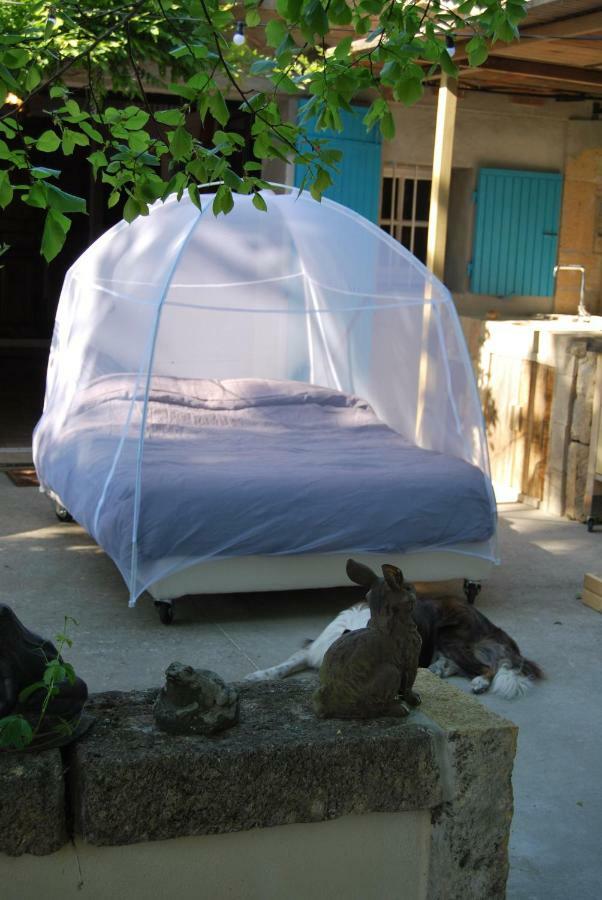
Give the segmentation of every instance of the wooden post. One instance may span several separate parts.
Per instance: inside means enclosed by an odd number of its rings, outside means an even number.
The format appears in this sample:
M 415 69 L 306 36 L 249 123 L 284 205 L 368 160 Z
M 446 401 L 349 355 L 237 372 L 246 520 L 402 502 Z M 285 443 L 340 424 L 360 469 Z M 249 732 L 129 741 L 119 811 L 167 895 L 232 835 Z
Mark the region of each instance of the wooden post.
M 443 279 L 447 230 L 450 185 L 457 100 L 457 80 L 443 74 L 438 97 L 434 154 L 433 161 L 427 249 L 427 266 L 439 279 Z
M 457 99 L 457 80 L 443 73 L 438 96 L 434 154 L 433 161 L 426 264 L 438 279 L 443 279 L 444 270 L 450 186 Z M 422 333 L 422 347 L 419 372 L 415 439 L 418 444 L 423 445 L 422 426 L 423 422 L 425 395 L 428 372 L 428 354 L 427 347 L 432 317 L 431 286 L 429 282 L 425 287 L 425 300 Z

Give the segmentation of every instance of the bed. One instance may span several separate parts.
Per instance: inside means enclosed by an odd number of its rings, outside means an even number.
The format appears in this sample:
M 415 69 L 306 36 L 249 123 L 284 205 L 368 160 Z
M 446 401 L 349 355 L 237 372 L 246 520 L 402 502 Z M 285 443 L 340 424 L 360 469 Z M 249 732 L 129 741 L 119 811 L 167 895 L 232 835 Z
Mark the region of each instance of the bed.
M 252 378 L 214 380 L 153 376 L 146 405 L 140 379 L 133 375 L 115 375 L 96 379 L 73 397 L 61 430 L 42 420 L 36 433 L 36 462 L 42 487 L 71 513 L 118 565 L 125 579 L 138 578 L 138 592 L 147 589 L 160 604 L 161 619 L 171 622 L 173 600 L 181 595 L 336 586 L 346 584 L 345 560 L 350 554 L 372 566 L 385 561 L 399 565 L 410 580 L 428 581 L 455 578 L 480 581 L 495 563 L 491 547 L 497 523 L 490 481 L 479 468 L 459 458 L 420 448 L 385 424 L 364 399 L 336 390 L 302 382 Z M 139 438 L 143 419 L 143 452 Z M 132 527 L 137 538 L 132 552 Z

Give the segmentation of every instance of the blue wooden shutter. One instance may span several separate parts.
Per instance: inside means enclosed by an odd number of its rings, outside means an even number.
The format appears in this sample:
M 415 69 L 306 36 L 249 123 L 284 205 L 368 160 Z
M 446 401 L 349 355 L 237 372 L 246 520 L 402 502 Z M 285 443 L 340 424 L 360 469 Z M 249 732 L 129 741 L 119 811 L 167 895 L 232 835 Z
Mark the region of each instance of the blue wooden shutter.
M 513 170 L 483 168 L 479 172 L 473 256 L 471 276 L 471 292 L 501 296 L 520 295 L 553 296 L 553 268 L 556 262 L 562 186 L 561 174 Z
M 342 111 L 341 115 L 344 127 L 342 132 L 326 131 L 316 132 L 315 127 L 315 119 L 309 119 L 306 125 L 310 139 L 328 139 L 330 148 L 342 150 L 343 157 L 337 168 L 338 172 L 332 172 L 333 184 L 323 195 L 352 209 L 375 223 L 378 219 L 378 205 L 380 193 L 381 163 L 381 142 L 379 128 L 374 128 L 368 133 L 362 121 L 366 108 L 354 107 L 354 113 Z M 295 165 L 295 185 L 300 187 L 307 167 L 300 165 Z

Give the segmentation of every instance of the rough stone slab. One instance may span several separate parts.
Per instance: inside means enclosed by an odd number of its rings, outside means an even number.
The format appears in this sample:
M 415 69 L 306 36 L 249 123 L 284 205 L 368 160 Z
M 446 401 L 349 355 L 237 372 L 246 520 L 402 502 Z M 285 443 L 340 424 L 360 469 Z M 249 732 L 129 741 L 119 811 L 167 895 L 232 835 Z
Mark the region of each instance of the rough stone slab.
M 26 853 L 41 855 L 53 853 L 66 843 L 65 798 L 62 760 L 59 750 L 50 750 L 45 752 L 24 754 L 0 753 L 0 852 L 14 857 Z
M 428 899 L 436 900 L 504 900 L 508 870 L 508 845 L 513 809 L 513 797 L 511 780 L 518 728 L 512 723 L 492 713 L 470 696 L 447 684 L 440 683 L 421 686 L 428 714 L 445 732 L 447 761 L 453 786 L 451 799 L 432 811 L 432 831 Z
M 586 489 L 589 454 L 589 446 L 572 441 L 569 445 L 567 460 L 566 491 L 566 513 L 569 518 L 584 521 L 586 517 L 585 510 L 585 493 Z
M 269 684 L 240 685 L 240 725 L 213 737 L 165 735 L 154 726 L 151 708 L 157 691 L 124 694 L 112 693 L 92 697 L 89 709 L 98 719 L 94 727 L 72 750 L 71 778 L 76 830 L 87 842 L 99 845 L 116 845 L 183 836 L 231 832 L 276 825 L 327 820 L 349 814 L 425 809 L 441 805 L 446 796 L 440 770 L 437 740 L 422 713 L 408 718 L 365 721 L 316 720 L 310 705 L 314 685 L 291 680 Z
M 576 391 L 571 427 L 571 440 L 585 444 L 590 444 L 592 419 L 594 390 L 597 364 L 597 354 L 588 351 L 584 358 L 580 360 L 577 372 Z

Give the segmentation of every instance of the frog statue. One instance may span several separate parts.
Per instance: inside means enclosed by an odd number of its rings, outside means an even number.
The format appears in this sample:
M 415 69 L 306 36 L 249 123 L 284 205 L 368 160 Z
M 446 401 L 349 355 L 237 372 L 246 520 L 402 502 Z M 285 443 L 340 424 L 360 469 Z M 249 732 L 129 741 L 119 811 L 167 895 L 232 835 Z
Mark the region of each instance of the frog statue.
M 342 634 L 326 652 L 320 671 L 320 686 L 314 695 L 314 708 L 317 715 L 323 718 L 371 718 L 381 716 L 408 716 L 409 708 L 420 704 L 420 697 L 412 689 L 417 673 L 421 644 L 421 639 L 412 616 L 416 596 L 411 585 L 404 583 L 402 572 L 393 565 L 382 565 L 383 578 L 378 577 L 370 568 L 353 560 L 347 560 L 347 574 L 351 580 L 369 589 L 366 598 L 370 608 L 371 617 L 366 627 Z
M 50 698 L 42 719 L 40 719 L 47 692 L 43 686 L 20 700 L 21 691 L 30 686 L 42 681 L 48 662 L 55 659 L 62 660 L 54 644 L 27 629 L 9 606 L 0 603 L 0 719 L 13 715 L 22 715 L 34 730 L 34 738 L 28 749 L 37 749 L 61 746 L 78 737 L 84 729 L 82 711 L 88 695 L 87 687 L 83 680 L 76 676 L 72 684 L 66 677 L 56 685 L 57 693 Z

